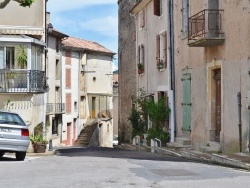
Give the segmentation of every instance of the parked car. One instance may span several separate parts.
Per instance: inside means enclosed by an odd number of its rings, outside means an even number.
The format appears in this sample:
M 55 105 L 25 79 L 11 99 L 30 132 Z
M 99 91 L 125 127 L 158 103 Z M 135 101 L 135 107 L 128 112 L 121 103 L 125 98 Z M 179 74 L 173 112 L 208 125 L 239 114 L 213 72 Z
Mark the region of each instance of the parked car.
M 113 147 L 119 146 L 118 145 L 118 136 L 114 136 L 113 141 Z
M 27 126 L 20 116 L 18 114 L 10 112 L 0 111 L 0 158 L 7 152 L 15 153 L 16 159 L 16 160 L 20 161 L 24 160 L 26 156 L 26 152 L 30 142 L 29 139 L 29 131 Z

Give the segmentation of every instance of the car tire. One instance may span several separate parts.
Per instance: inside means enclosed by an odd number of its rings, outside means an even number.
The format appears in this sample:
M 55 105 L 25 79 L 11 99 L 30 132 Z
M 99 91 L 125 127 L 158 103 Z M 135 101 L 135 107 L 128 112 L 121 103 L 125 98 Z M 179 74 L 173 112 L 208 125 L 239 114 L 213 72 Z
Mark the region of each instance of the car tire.
M 0 151 L 0 158 L 3 157 L 3 156 L 5 153 L 6 152 Z
M 26 156 L 26 152 L 16 152 L 16 160 L 19 161 L 23 161 L 24 160 Z

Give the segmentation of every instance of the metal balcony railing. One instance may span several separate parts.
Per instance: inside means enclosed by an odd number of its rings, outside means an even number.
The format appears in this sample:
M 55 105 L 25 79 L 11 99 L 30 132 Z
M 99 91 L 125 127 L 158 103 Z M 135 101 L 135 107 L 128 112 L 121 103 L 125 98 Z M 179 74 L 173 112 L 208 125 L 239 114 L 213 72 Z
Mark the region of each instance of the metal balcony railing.
M 41 93 L 45 92 L 47 87 L 46 82 L 45 72 L 44 71 L 32 70 L 12 70 L 0 69 L 0 93 Z
M 46 108 L 46 113 L 49 114 L 54 114 L 65 113 L 65 103 L 47 103 Z
M 224 43 L 224 33 L 222 29 L 222 18 L 223 10 L 209 9 L 205 9 L 189 18 L 189 22 L 188 41 L 189 45 L 194 46 L 204 46 L 202 47 L 209 46 L 213 46 L 220 45 L 223 41 Z

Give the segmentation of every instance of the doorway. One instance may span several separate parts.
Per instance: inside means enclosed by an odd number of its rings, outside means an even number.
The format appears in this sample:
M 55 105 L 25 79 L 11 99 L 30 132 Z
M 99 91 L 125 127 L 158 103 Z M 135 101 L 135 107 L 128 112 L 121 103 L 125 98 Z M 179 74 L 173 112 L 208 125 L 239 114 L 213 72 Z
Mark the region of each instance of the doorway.
M 214 72 L 214 77 L 213 75 L 214 83 L 215 88 L 214 86 L 215 105 L 214 111 L 215 117 L 214 115 L 215 129 L 215 140 L 216 142 L 220 142 L 221 123 L 221 69 L 215 69 Z

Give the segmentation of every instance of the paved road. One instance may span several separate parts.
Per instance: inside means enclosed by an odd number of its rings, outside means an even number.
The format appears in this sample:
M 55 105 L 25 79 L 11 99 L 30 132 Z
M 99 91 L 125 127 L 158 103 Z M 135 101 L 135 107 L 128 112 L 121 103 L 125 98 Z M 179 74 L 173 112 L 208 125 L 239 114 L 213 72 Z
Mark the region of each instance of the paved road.
M 250 184 L 250 173 L 245 171 L 241 171 L 234 169 L 187 161 L 183 161 L 179 158 L 167 157 L 162 158 L 152 153 L 142 152 L 128 151 L 116 148 L 115 149 L 103 148 L 73 148 L 69 149 L 59 149 L 55 156 L 39 157 L 27 157 L 24 162 L 19 162 L 15 161 L 13 156 L 6 156 L 0 160 L 0 187 L 33 188 L 57 187 L 64 188 L 68 187 L 79 188 L 121 188 L 142 188 L 151 187 L 158 188 L 169 187 L 173 188 L 177 187 L 184 188 L 234 188 L 248 188 Z

